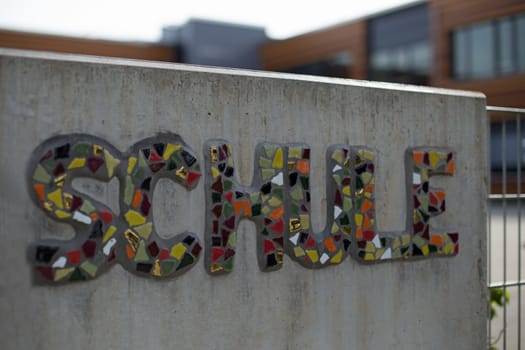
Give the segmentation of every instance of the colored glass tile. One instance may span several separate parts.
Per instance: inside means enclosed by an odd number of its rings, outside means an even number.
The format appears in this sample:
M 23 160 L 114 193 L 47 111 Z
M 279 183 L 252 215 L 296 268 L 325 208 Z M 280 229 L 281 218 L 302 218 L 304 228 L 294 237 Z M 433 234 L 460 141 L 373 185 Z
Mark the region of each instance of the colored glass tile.
M 85 158 L 74 158 L 69 164 L 67 168 L 70 169 L 74 169 L 81 168 L 85 166 L 86 160 Z
M 84 200 L 81 205 L 80 210 L 85 213 L 88 214 L 92 213 L 95 209 L 95 208 L 90 201 L 86 200 Z
M 273 160 L 272 164 L 272 168 L 276 169 L 280 169 L 283 168 L 283 152 L 282 148 L 277 148 Z
M 134 260 L 134 261 L 139 262 L 144 262 L 149 260 L 149 257 L 146 251 L 145 244 L 144 240 L 140 240 L 140 242 L 135 253 Z
M 164 152 L 163 157 L 164 160 L 168 160 L 172 155 L 175 152 L 179 151 L 182 147 L 182 146 L 169 143 L 168 143 L 165 148 Z
M 53 257 L 56 252 L 58 251 L 58 247 L 46 246 L 37 246 L 36 249 L 36 261 L 44 263 L 49 263 Z
M 60 268 L 55 270 L 55 274 L 54 279 L 55 282 L 63 280 L 65 278 L 72 273 L 75 269 L 76 268 Z
M 95 277 L 97 270 L 97 266 L 92 263 L 88 261 L 86 261 L 80 265 L 80 268 L 83 270 L 92 277 Z
M 120 164 L 120 160 L 114 157 L 105 149 L 104 150 L 104 157 L 108 173 L 108 176 L 111 177 L 113 176 L 115 168 Z
M 176 259 L 179 260 L 182 258 L 187 249 L 186 248 L 182 243 L 179 243 L 177 244 L 171 248 L 170 255 Z
M 91 145 L 87 143 L 76 143 L 72 148 L 72 149 L 73 154 L 84 156 L 88 156 L 91 149 Z
M 53 203 L 54 203 L 56 207 L 62 209 L 63 207 L 62 194 L 62 190 L 60 189 L 58 189 L 54 191 L 49 193 L 48 195 L 48 199 Z
M 134 230 L 138 235 L 147 240 L 150 236 L 152 232 L 153 228 L 153 226 L 152 222 L 148 222 L 144 224 L 137 226 L 134 227 Z
M 136 211 L 132 210 L 128 210 L 124 216 L 126 220 L 130 226 L 136 226 L 144 224 L 146 222 L 146 218 Z
M 88 157 L 87 160 L 87 166 L 89 170 L 93 173 L 96 173 L 100 167 L 104 164 L 104 160 L 100 158 L 96 157 Z

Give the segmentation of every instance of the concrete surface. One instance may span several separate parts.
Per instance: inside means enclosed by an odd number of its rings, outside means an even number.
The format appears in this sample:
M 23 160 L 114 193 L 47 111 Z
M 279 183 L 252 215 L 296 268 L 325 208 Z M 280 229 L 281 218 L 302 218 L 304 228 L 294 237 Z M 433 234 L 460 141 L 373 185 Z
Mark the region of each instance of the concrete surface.
M 0 349 L 246 349 L 484 349 L 487 343 L 486 256 L 487 137 L 484 95 L 399 85 L 289 75 L 5 50 L 0 51 L 0 235 L 2 241 L 0 293 Z M 101 137 L 123 151 L 138 141 L 162 131 L 176 132 L 201 156 L 206 139 L 220 138 L 230 141 L 236 149 L 237 174 L 243 184 L 251 183 L 255 145 L 260 142 L 307 142 L 312 148 L 312 217 L 314 227 L 319 231 L 325 221 L 325 151 L 330 144 L 366 145 L 376 149 L 376 199 L 379 230 L 403 230 L 405 223 L 404 151 L 411 146 L 445 146 L 456 150 L 456 171 L 453 177 L 433 177 L 433 185 L 447 189 L 447 212 L 434 219 L 434 226 L 456 228 L 460 234 L 460 252 L 457 257 L 363 265 L 351 259 L 330 268 L 309 271 L 285 257 L 283 269 L 269 273 L 260 272 L 256 263 L 254 225 L 246 220 L 240 224 L 236 265 L 232 273 L 217 277 L 206 274 L 202 258 L 193 269 L 178 278 L 158 281 L 138 277 L 117 266 L 93 281 L 56 286 L 33 286 L 26 250 L 30 243 L 43 237 L 71 238 L 73 229 L 50 220 L 29 198 L 25 173 L 33 148 L 53 135 L 81 132 Z M 153 204 L 156 227 L 166 237 L 189 229 L 204 238 L 204 180 L 190 193 L 167 181 L 158 186 Z M 116 183 L 101 184 L 92 180 L 78 184 L 79 188 L 113 206 L 118 202 Z

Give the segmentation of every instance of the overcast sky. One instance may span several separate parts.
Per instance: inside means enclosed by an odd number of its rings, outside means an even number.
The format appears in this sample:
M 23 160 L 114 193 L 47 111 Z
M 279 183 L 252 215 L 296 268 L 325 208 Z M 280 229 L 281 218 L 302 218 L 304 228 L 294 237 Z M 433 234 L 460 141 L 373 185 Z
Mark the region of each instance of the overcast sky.
M 321 1 L 277 0 L 244 1 L 234 0 L 192 0 L 188 1 L 164 0 L 33 0 L 0 0 L 0 28 L 95 38 L 138 41 L 157 41 L 160 37 L 162 27 L 169 25 L 181 25 L 190 18 L 200 18 L 261 26 L 265 27 L 268 35 L 277 40 L 339 23 L 403 4 L 414 2 L 414 0 L 325 0 Z

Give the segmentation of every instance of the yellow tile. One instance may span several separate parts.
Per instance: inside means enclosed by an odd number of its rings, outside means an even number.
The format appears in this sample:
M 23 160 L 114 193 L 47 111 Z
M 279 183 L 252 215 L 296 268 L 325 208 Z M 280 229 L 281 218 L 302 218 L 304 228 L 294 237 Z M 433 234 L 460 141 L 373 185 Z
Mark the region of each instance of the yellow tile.
M 168 143 L 166 146 L 163 157 L 165 159 L 163 160 L 168 160 L 169 157 L 175 152 L 181 149 L 181 146 L 179 145 L 175 145 Z
M 297 257 L 301 257 L 305 255 L 305 254 L 304 250 L 300 247 L 296 246 L 295 248 L 294 246 L 294 255 Z
M 58 218 L 62 219 L 66 218 L 71 217 L 71 214 L 65 211 L 61 210 L 57 210 L 56 209 L 55 214 Z
M 373 254 L 371 253 L 366 253 L 365 256 L 365 261 L 371 261 L 375 260 L 375 258 Z
M 343 162 L 343 154 L 341 150 L 335 150 L 332 155 L 332 159 L 333 159 L 340 164 L 344 163 Z
M 114 157 L 105 149 L 104 150 L 104 156 L 106 165 L 108 172 L 108 176 L 111 178 L 113 176 L 115 168 L 120 164 L 120 160 Z
M 427 244 L 426 244 L 422 247 L 422 251 L 425 256 L 427 256 L 429 253 L 429 249 Z
M 127 174 L 131 174 L 131 173 L 135 166 L 137 161 L 137 158 L 135 157 L 131 157 L 128 159 L 128 163 Z
M 69 268 L 59 269 L 55 270 L 54 282 L 58 281 L 62 279 L 71 273 L 75 268 L 73 267 Z
M 282 202 L 278 197 L 274 196 L 272 196 L 268 202 L 271 206 L 275 207 L 279 206 Z
M 451 242 L 447 243 L 443 249 L 446 254 L 449 254 L 452 250 L 454 248 L 454 244 Z
M 171 250 L 170 255 L 178 260 L 181 260 L 182 257 L 186 251 L 186 248 L 183 243 L 179 243 L 174 246 L 173 246 Z
M 116 227 L 112 225 L 107 229 L 103 237 L 103 243 L 107 242 L 113 235 L 116 231 Z
M 277 148 L 273 161 L 272 166 L 275 169 L 282 169 L 283 167 L 283 152 L 281 147 Z
M 331 258 L 330 262 L 333 263 L 340 263 L 342 259 L 343 255 L 343 251 L 341 249 Z
M 288 157 L 293 158 L 299 159 L 302 158 L 302 148 L 300 147 L 290 147 L 288 150 Z
M 144 224 L 146 222 L 146 218 L 139 213 L 139 212 L 132 210 L 128 210 L 125 215 L 124 214 L 126 220 L 130 226 L 136 226 Z
M 319 259 L 317 250 L 306 249 L 306 253 L 312 262 L 316 263 Z
M 219 170 L 216 168 L 212 166 L 211 169 L 212 176 L 214 179 L 218 177 L 220 174 Z
M 362 226 L 363 217 L 362 214 L 357 214 L 357 212 L 354 216 L 355 222 L 357 226 Z
M 359 153 L 361 156 L 362 157 L 368 160 L 373 160 L 374 156 L 374 153 L 369 151 L 364 150 L 360 150 Z
M 339 227 L 335 222 L 332 224 L 331 233 L 333 234 L 338 232 L 339 228 Z
M 62 192 L 61 188 L 56 190 L 48 194 L 48 198 L 50 201 L 54 203 L 57 208 L 63 209 Z
M 350 186 L 344 186 L 342 190 L 343 194 L 348 195 L 346 196 L 350 196 Z
M 435 168 L 437 163 L 439 160 L 439 158 L 436 152 L 434 151 L 430 151 L 429 154 L 431 168 Z
M 410 242 L 410 235 L 406 234 L 403 234 L 402 237 L 402 245 L 405 246 L 409 244 Z
M 70 163 L 68 167 L 68 169 L 73 169 L 83 167 L 85 166 L 85 162 L 86 162 L 85 158 L 74 158 Z

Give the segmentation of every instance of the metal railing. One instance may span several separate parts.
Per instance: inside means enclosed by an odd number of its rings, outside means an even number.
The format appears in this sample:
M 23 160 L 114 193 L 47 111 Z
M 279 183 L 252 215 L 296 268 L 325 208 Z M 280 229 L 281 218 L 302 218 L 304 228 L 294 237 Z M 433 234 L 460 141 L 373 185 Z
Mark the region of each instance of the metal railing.
M 488 276 L 489 288 L 497 293 L 503 304 L 495 307 L 497 313 L 488 325 L 491 346 L 498 349 L 521 349 L 525 347 L 521 334 L 524 330 L 522 300 L 525 296 L 525 281 L 522 274 L 522 252 L 525 248 L 522 235 L 522 219 L 525 207 L 525 196 L 522 192 L 524 186 L 522 174 L 525 168 L 525 128 L 523 124 L 525 115 L 525 109 L 494 107 L 487 107 L 490 136 L 490 175 L 491 192 L 488 202 L 489 213 L 488 218 Z

